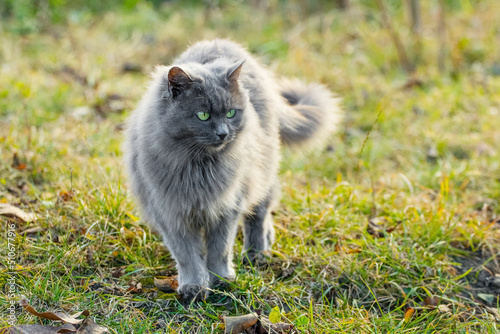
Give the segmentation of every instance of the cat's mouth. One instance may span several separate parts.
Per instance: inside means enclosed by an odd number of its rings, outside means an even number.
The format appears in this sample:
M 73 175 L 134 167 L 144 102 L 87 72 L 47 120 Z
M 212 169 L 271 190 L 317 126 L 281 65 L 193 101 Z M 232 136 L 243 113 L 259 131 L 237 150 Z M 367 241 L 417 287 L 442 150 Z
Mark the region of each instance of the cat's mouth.
M 217 152 L 223 150 L 231 141 L 231 139 L 225 139 L 227 140 L 222 140 L 211 143 L 208 147 L 211 150 Z
M 218 151 L 222 150 L 229 142 L 230 141 L 219 141 L 221 142 L 217 142 L 211 145 L 210 147 Z

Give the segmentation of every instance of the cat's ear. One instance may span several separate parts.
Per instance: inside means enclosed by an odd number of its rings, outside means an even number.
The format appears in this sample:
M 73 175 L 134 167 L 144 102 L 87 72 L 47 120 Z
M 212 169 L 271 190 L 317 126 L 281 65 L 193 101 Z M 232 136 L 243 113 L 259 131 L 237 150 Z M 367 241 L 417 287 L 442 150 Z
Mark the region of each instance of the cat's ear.
M 175 98 L 183 91 L 188 88 L 194 82 L 189 75 L 180 68 L 175 66 L 169 70 L 168 75 L 168 88 L 174 98 Z
M 227 74 L 227 79 L 228 79 L 230 83 L 237 83 L 237 80 L 239 76 L 243 65 L 246 59 L 243 58 L 235 63 L 228 71 Z

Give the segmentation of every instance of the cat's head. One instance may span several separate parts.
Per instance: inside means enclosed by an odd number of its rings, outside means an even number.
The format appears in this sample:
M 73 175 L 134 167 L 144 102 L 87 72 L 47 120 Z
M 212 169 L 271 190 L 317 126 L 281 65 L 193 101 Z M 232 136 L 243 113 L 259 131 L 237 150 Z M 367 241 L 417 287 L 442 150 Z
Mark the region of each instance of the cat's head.
M 241 89 L 238 81 L 244 61 L 242 60 L 230 65 L 216 64 L 209 66 L 197 64 L 191 64 L 183 66 L 173 66 L 164 74 L 163 83 L 162 99 L 159 122 L 163 122 L 167 125 L 165 129 L 168 133 L 169 137 L 179 144 L 212 152 L 220 151 L 229 146 L 238 136 L 244 126 L 244 115 L 249 99 Z

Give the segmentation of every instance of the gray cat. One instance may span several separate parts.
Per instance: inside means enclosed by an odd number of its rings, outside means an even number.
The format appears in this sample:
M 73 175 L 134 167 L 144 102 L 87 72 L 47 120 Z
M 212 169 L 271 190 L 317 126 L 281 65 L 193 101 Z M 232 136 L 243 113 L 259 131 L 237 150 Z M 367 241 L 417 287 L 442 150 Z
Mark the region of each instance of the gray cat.
M 326 88 L 318 84 L 304 84 L 298 81 L 278 81 L 241 46 L 228 40 L 201 41 L 192 46 L 174 61 L 174 66 L 157 66 L 148 90 L 128 121 L 125 145 L 125 160 L 133 192 L 140 204 L 145 219 L 159 231 L 177 264 L 179 285 L 178 291 L 185 299 L 206 298 L 208 287 L 233 278 L 232 251 L 239 220 L 243 221 L 245 256 L 251 261 L 270 248 L 273 242 L 274 232 L 270 211 L 279 194 L 278 172 L 281 143 L 290 146 L 321 141 L 335 129 L 341 117 L 338 102 Z

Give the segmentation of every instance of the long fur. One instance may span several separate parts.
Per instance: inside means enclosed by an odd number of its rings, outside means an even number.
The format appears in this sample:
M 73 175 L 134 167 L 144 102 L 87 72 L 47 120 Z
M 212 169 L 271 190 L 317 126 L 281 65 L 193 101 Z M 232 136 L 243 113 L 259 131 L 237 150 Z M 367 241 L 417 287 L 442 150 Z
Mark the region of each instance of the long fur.
M 278 172 L 281 141 L 289 146 L 325 138 L 336 127 L 340 114 L 336 101 L 325 87 L 318 85 L 305 85 L 298 82 L 277 82 L 269 71 L 261 65 L 243 48 L 237 44 L 224 39 L 197 43 L 189 48 L 170 66 L 159 66 L 154 73 L 150 86 L 136 109 L 129 118 L 124 146 L 126 166 L 132 189 L 145 217 L 162 235 L 165 243 L 176 261 L 179 274 L 179 293 L 191 298 L 221 277 L 229 279 L 235 276 L 232 267 L 232 249 L 239 219 L 244 221 L 244 251 L 252 258 L 271 247 L 274 235 L 270 212 L 279 194 Z M 218 139 L 213 130 L 221 126 L 229 130 L 229 135 L 220 146 L 213 146 Z M 201 121 L 194 115 L 204 111 L 212 113 L 209 120 Z M 239 109 L 236 117 L 230 119 L 225 116 L 230 108 Z
M 339 105 L 339 99 L 334 97 L 332 93 L 324 86 L 316 83 L 307 84 L 297 80 L 282 79 L 279 83 L 280 94 L 284 97 L 291 107 L 280 109 L 279 117 L 281 142 L 288 146 L 318 146 L 322 145 L 329 135 L 335 131 L 342 118 L 342 111 Z

